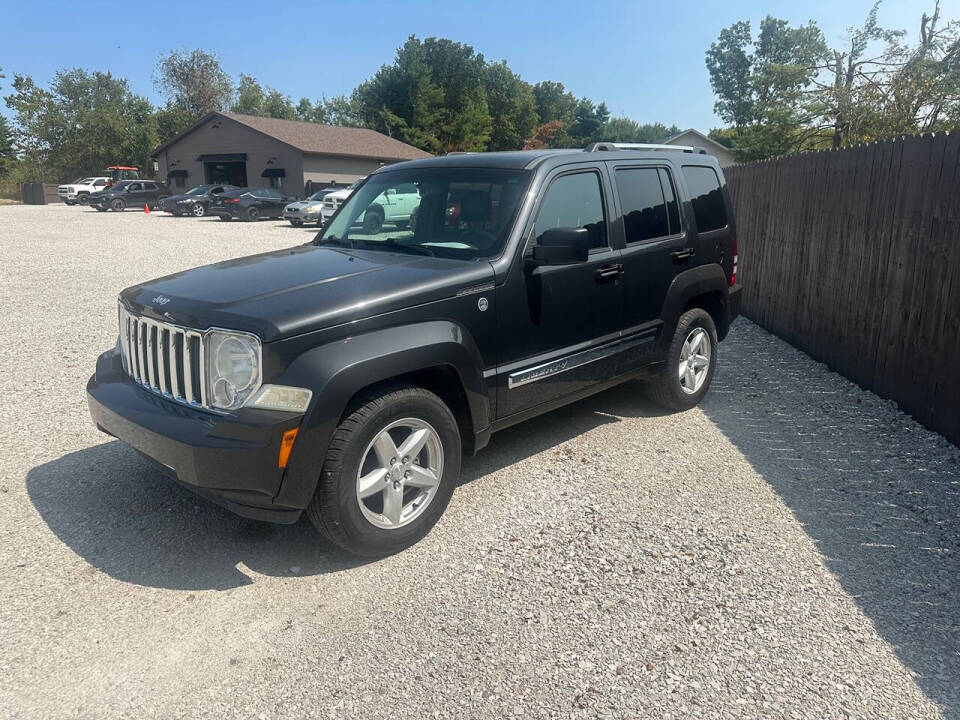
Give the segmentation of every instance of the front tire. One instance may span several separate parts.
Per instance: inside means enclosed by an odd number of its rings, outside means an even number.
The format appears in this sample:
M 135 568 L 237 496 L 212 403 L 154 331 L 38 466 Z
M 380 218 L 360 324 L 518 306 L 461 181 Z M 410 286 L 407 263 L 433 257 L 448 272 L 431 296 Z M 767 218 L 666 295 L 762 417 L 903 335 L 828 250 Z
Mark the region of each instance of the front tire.
M 126 202 L 121 198 L 115 198 L 111 203 L 111 209 L 114 211 L 124 211 L 126 208 Z
M 249 207 L 246 212 L 246 218 L 248 221 L 255 222 L 259 219 L 260 215 L 259 210 L 255 207 Z
M 201 203 L 195 203 L 191 211 L 192 215 L 195 217 L 203 217 L 206 213 L 206 207 Z
M 88 204 L 89 203 L 89 199 L 87 194 L 80 194 L 77 201 L 80 205 L 84 206 Z
M 315 527 L 331 542 L 355 554 L 368 557 L 380 557 L 401 551 L 425 537 L 439 519 L 449 502 L 460 474 L 461 446 L 459 429 L 452 413 L 438 396 L 422 388 L 410 386 L 395 386 L 362 396 L 336 430 L 328 448 L 315 495 L 307 511 Z
M 718 341 L 713 318 L 702 308 L 694 308 L 681 315 L 668 350 L 665 364 L 656 378 L 646 386 L 651 399 L 659 405 L 672 410 L 685 410 L 696 406 L 709 389 L 716 366 Z

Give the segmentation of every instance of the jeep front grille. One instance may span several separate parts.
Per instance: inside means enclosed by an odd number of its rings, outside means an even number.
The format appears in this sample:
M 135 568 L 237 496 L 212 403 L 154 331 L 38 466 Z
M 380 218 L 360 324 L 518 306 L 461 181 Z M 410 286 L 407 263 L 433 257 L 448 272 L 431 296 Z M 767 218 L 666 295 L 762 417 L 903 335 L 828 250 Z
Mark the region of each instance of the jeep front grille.
M 189 405 L 208 408 L 205 375 L 203 334 L 198 331 L 134 315 L 121 305 L 119 312 L 120 341 L 125 371 L 138 384 L 166 398 Z

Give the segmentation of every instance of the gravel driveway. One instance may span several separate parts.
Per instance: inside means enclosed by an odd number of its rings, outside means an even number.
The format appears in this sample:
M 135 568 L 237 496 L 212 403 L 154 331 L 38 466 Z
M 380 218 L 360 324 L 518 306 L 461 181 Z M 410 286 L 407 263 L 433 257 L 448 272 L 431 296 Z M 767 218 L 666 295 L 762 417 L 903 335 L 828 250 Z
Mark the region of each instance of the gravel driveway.
M 320 541 L 307 524 L 272 526 L 236 518 L 157 475 L 132 451 L 92 428 L 83 391 L 97 354 L 116 340 L 116 292 L 127 284 L 197 264 L 303 242 L 313 234 L 270 221 L 252 225 L 139 213 L 101 214 L 81 208 L 0 206 L 0 306 L 4 310 L 0 365 L 0 711 L 3 717 L 747 718 L 960 718 L 960 450 L 741 318 L 723 347 L 715 386 L 701 409 L 665 416 L 646 402 L 635 385 L 624 386 L 496 435 L 488 449 L 465 464 L 464 478 L 443 520 L 425 541 L 400 555 L 369 564 L 350 558 Z

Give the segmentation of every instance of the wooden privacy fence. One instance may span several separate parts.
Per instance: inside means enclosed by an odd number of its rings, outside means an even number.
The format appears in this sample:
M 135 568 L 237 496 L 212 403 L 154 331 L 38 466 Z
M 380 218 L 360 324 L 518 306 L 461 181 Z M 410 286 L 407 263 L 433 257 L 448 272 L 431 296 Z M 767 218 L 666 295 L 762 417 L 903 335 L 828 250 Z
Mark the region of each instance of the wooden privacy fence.
M 833 151 L 815 152 L 725 169 L 736 214 L 745 315 L 863 387 L 891 399 L 920 422 L 960 445 L 960 131 L 949 134 L 915 136 Z

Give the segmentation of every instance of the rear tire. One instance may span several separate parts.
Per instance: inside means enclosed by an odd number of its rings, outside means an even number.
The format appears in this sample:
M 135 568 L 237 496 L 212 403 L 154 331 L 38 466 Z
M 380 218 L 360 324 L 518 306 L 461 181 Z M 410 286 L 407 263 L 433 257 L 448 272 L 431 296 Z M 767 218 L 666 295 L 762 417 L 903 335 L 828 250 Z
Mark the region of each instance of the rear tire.
M 681 315 L 667 352 L 666 361 L 656 378 L 646 385 L 649 398 L 660 406 L 674 410 L 685 410 L 696 406 L 709 389 L 716 366 L 718 340 L 713 318 L 704 309 L 694 308 Z
M 332 436 L 322 468 L 316 492 L 306 512 L 313 524 L 331 542 L 355 554 L 368 557 L 380 557 L 398 552 L 414 544 L 426 536 L 439 519 L 449 502 L 460 474 L 461 444 L 459 429 L 452 413 L 439 397 L 423 388 L 399 385 L 372 392 L 359 397 Z M 386 494 L 397 487 L 392 478 L 419 477 L 421 468 L 436 467 L 439 454 L 439 469 L 433 476 L 439 479 L 419 506 L 416 499 L 428 491 L 419 483 L 396 479 L 400 486 L 399 505 L 407 515 L 397 514 L 398 522 L 390 521 Z M 385 471 L 385 481 L 361 499 L 361 476 L 365 481 L 381 468 L 398 468 L 395 476 Z M 388 440 L 394 441 L 397 451 L 392 463 L 388 460 L 380 461 L 380 441 L 389 429 Z M 403 458 L 403 445 L 418 431 L 428 438 L 422 448 Z M 408 426 L 420 429 L 403 434 Z
M 259 221 L 260 214 L 259 210 L 255 207 L 252 206 L 247 209 L 246 214 L 246 220 L 253 222 Z
M 206 207 L 201 203 L 195 203 L 191 211 L 192 215 L 195 217 L 203 217 L 206 213 Z

